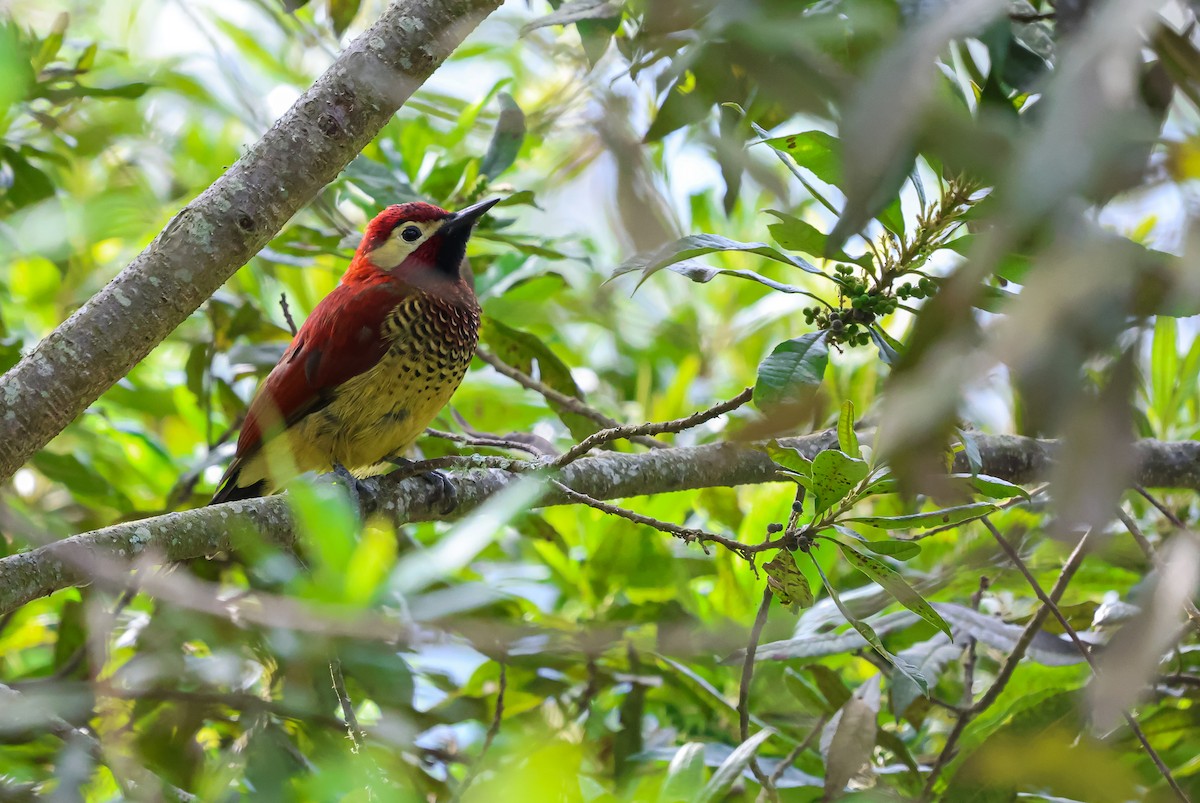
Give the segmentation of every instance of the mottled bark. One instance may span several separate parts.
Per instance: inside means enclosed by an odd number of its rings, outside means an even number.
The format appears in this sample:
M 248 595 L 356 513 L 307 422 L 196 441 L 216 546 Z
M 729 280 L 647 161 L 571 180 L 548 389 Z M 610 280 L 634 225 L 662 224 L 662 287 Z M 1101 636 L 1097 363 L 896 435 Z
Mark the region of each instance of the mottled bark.
M 334 63 L 239 161 L 169 222 L 156 239 L 117 277 L 0 378 L 0 483 L 9 478 L 22 464 L 132 368 L 280 230 L 288 220 L 343 169 L 500 0 L 399 0 L 368 30 L 350 44 Z
M 87 580 L 79 568 L 99 556 L 129 562 L 148 552 L 168 560 L 182 560 L 211 554 L 229 548 L 231 531 L 246 527 L 279 544 L 290 544 L 294 536 L 293 520 L 285 497 L 276 496 L 166 515 L 105 528 L 0 560 L 0 616 L 32 600 Z M 567 466 L 558 477 L 566 486 L 597 499 L 615 499 L 717 486 L 731 486 L 774 481 L 776 468 L 764 452 L 752 445 L 726 444 L 660 449 L 638 454 L 606 453 L 581 459 Z M 513 481 L 517 475 L 502 470 L 479 468 L 453 474 L 457 505 L 450 516 L 443 515 L 437 486 L 422 478 L 382 479 L 378 509 L 372 510 L 400 524 L 458 517 L 475 508 Z M 985 473 L 1020 484 L 1046 479 L 1057 443 L 1020 437 L 976 435 Z M 1136 443 L 1137 466 L 1134 480 L 1144 486 L 1200 490 L 1200 443 L 1145 440 Z M 829 431 L 782 441 L 810 457 L 837 444 L 836 433 Z M 548 487 L 541 505 L 568 504 L 563 494 Z

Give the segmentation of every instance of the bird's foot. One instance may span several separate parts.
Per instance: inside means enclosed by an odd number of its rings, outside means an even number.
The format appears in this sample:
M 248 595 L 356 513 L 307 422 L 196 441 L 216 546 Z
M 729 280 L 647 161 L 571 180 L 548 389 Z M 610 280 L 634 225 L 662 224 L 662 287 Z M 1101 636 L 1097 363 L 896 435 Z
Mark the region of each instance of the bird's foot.
M 371 478 L 363 479 L 355 477 L 343 464 L 334 464 L 333 473 L 344 481 L 352 503 L 358 511 L 376 508 L 379 490 L 378 483 L 371 480 Z
M 440 503 L 439 513 L 444 516 L 450 513 L 457 507 L 458 501 L 456 488 L 448 473 L 439 469 L 412 474 L 438 487 L 435 495 Z M 392 456 L 384 460 L 402 470 L 412 470 L 417 462 L 406 458 Z

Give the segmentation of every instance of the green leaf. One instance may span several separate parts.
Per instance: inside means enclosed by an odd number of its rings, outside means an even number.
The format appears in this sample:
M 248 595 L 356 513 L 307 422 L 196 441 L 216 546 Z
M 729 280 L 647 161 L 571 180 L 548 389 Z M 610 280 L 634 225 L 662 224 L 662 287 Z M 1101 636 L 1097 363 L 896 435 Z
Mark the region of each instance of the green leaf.
M 854 547 L 841 541 L 836 541 L 843 554 L 852 565 L 885 589 L 902 604 L 952 638 L 950 627 L 931 605 L 902 578 L 900 574 L 884 563 L 859 551 Z
M 874 541 L 866 540 L 862 542 L 863 547 L 874 553 L 891 557 L 897 560 L 904 561 L 908 560 L 920 553 L 922 547 L 914 542 L 908 541 L 888 540 Z
M 589 65 L 589 69 L 593 69 L 607 51 L 615 33 L 620 29 L 621 17 L 619 13 L 615 16 L 592 19 L 582 19 L 576 22 L 576 29 L 579 34 L 582 46 Z
M 731 276 L 757 282 L 777 291 L 789 294 L 800 294 L 819 301 L 818 296 L 808 290 L 792 285 L 777 282 L 753 271 L 748 270 L 726 269 L 713 268 L 691 260 L 687 260 L 670 266 L 666 269 L 699 283 L 706 283 L 719 275 Z
M 964 429 L 956 428 L 964 455 L 973 474 L 979 474 L 982 470 L 982 456 L 977 443 L 972 435 Z
M 0 24 L 0 119 L 4 118 L 10 106 L 25 99 L 29 90 L 37 79 L 31 64 L 30 43 L 23 37 L 17 25 L 10 20 Z
M 898 654 L 897 658 L 909 661 L 930 682 L 935 683 L 947 665 L 958 658 L 962 653 L 962 648 L 940 631 L 928 640 L 912 646 Z M 908 678 L 901 672 L 897 671 L 893 674 L 890 692 L 891 696 L 891 710 L 895 717 L 900 719 L 922 691 Z
M 725 798 L 759 748 L 770 736 L 774 735 L 774 731 L 768 728 L 763 728 L 739 745 L 714 772 L 709 781 L 696 799 L 697 803 L 714 803 Z
M 763 143 L 789 156 L 800 166 L 811 172 L 820 181 L 836 187 L 841 181 L 841 165 L 836 137 L 823 131 L 813 130 L 796 134 L 762 139 Z
M 856 522 L 883 529 L 893 530 L 918 528 L 923 529 L 957 524 L 976 519 L 995 511 L 998 507 L 992 503 L 978 502 L 924 513 L 896 516 L 880 516 L 854 517 L 843 519 L 844 522 Z
M 768 214 L 774 215 L 781 222 L 768 225 L 768 230 L 779 245 L 787 250 L 798 251 L 819 257 L 823 255 L 827 236 L 806 221 L 788 214 L 774 210 L 766 210 Z M 839 252 L 833 256 L 839 259 L 846 259 L 845 255 Z
M 292 484 L 288 490 L 287 498 L 295 514 L 298 529 L 307 554 L 311 556 L 314 573 L 307 587 L 307 595 L 322 601 L 339 602 L 346 599 L 345 570 L 355 550 L 357 537 L 360 526 L 357 513 L 343 487 L 325 481 L 311 482 L 300 481 Z
M 870 540 L 847 527 L 835 524 L 833 529 L 841 536 L 852 539 L 853 543 L 857 544 L 876 554 L 885 555 L 894 559 L 903 561 L 908 560 L 920 553 L 922 549 L 920 545 L 914 541 L 900 540 Z M 828 533 L 827 529 L 821 533 Z
M 543 383 L 564 394 L 582 400 L 584 396 L 572 377 L 570 369 L 550 348 L 534 335 L 508 326 L 489 316 L 484 316 L 479 339 L 503 361 L 529 375 L 533 375 L 536 360 L 539 378 Z M 568 428 L 573 436 L 580 440 L 599 430 L 599 425 L 591 419 L 574 412 L 553 401 L 547 400 L 548 404 Z
M 87 618 L 83 601 L 72 599 L 63 604 L 56 629 L 57 635 L 54 646 L 53 666 L 61 671 L 87 642 Z M 77 675 L 82 666 L 78 666 L 72 675 Z M 57 679 L 65 680 L 66 676 Z
M 843 706 L 851 696 L 852 692 L 841 675 L 823 664 L 816 663 L 805 667 L 804 671 L 811 675 L 813 681 L 827 702 L 830 710 L 835 710 Z
M 7 162 L 12 173 L 11 184 L 6 188 L 0 183 L 0 198 L 6 199 L 13 207 L 18 209 L 34 204 L 51 197 L 56 193 L 53 181 L 43 171 L 36 167 L 15 150 L 7 147 L 0 147 L 0 161 Z
M 836 590 L 829 581 L 818 561 L 813 557 L 813 563 L 816 567 L 828 594 L 841 614 L 852 627 L 882 656 L 917 685 L 921 690 L 923 694 L 927 694 L 928 685 L 926 681 L 915 668 L 906 662 L 900 660 L 886 649 L 876 633 L 870 626 L 854 617 L 842 601 Z
M 584 20 L 605 19 L 621 16 L 622 4 L 613 0 L 568 0 L 551 13 L 536 19 L 521 28 L 520 35 L 524 36 L 537 29 L 555 25 L 566 25 Z
M 144 95 L 153 85 L 145 82 L 132 82 L 109 87 L 93 87 L 77 84 L 64 88 L 56 88 L 42 92 L 43 96 L 57 103 L 76 98 L 102 98 L 135 99 Z
M 780 343 L 760 365 L 752 398 L 754 403 L 761 411 L 787 403 L 796 403 L 815 391 L 821 383 L 828 364 L 828 348 L 826 342 L 826 332 L 811 333 Z
M 768 454 L 775 463 L 790 471 L 811 477 L 812 462 L 795 448 L 783 446 L 776 440 L 772 439 L 767 445 L 766 449 Z
M 803 608 L 811 607 L 815 598 L 807 579 L 797 566 L 794 555 L 785 549 L 779 551 L 774 558 L 763 567 L 768 577 L 768 585 L 782 605 Z
M 982 474 L 973 475 L 969 474 L 952 474 L 949 478 L 966 481 L 974 492 L 989 499 L 1007 499 L 1020 496 L 1026 499 L 1030 498 L 1028 491 L 1021 487 L 1002 479 Z
M 838 450 L 826 450 L 819 453 L 814 459 L 812 465 L 812 474 L 813 490 L 816 495 L 815 514 L 818 515 L 840 502 L 868 475 L 869 469 L 865 461 L 851 457 Z
M 1196 107 L 1200 109 L 1200 53 L 1193 44 L 1190 36 L 1181 35 L 1169 25 L 1159 24 L 1151 42 L 1160 62 L 1180 89 Z
M 828 713 L 836 707 L 830 706 L 818 691 L 801 675 L 793 669 L 789 668 L 784 670 L 784 685 L 796 700 L 809 712 L 815 712 Z
M 74 454 L 63 454 L 44 450 L 35 454 L 31 460 L 32 466 L 53 482 L 61 483 L 73 494 L 104 500 L 110 500 L 118 494 L 113 484 L 92 467 L 86 464 Z
M 901 351 L 900 344 L 880 327 L 873 325 L 867 327 L 868 334 L 878 350 L 881 361 L 886 365 L 894 365 L 899 361 Z
M 1176 409 L 1174 409 L 1175 389 L 1179 373 L 1178 342 L 1178 326 L 1175 318 L 1168 316 L 1160 316 L 1156 319 L 1152 341 L 1150 370 L 1153 408 L 1159 420 L 1161 428 L 1160 434 L 1164 434 L 1174 422 Z
M 33 59 L 33 68 L 35 72 L 40 72 L 55 59 L 64 41 L 64 36 L 69 24 L 69 15 L 65 12 L 60 12 L 56 17 L 49 34 L 42 41 L 40 49 Z
M 854 427 L 854 406 L 852 400 L 846 399 L 843 403 L 839 417 L 837 431 L 840 450 L 850 456 L 855 457 L 860 455 L 860 447 Z
M 97 43 L 93 42 L 85 48 L 77 59 L 74 68 L 77 73 L 83 73 L 88 71 L 93 68 L 98 49 Z
M 657 271 L 682 261 L 717 252 L 741 252 L 750 253 L 799 268 L 807 272 L 829 278 L 827 274 L 803 259 L 785 254 L 765 243 L 736 241 L 719 235 L 707 234 L 688 235 L 653 252 L 636 255 L 625 262 L 614 271 L 614 277 L 641 270 L 643 276 L 639 284 Z
M 658 803 L 689 803 L 697 797 L 704 785 L 705 767 L 704 744 L 696 742 L 687 742 L 678 749 L 670 762 L 658 796 Z
M 502 91 L 497 98 L 501 108 L 500 114 L 487 152 L 480 167 L 480 174 L 492 179 L 500 175 L 514 163 L 524 140 L 526 133 L 525 115 L 512 96 Z
M 329 13 L 332 26 L 336 35 L 340 37 L 353 21 L 360 7 L 360 0 L 329 0 Z

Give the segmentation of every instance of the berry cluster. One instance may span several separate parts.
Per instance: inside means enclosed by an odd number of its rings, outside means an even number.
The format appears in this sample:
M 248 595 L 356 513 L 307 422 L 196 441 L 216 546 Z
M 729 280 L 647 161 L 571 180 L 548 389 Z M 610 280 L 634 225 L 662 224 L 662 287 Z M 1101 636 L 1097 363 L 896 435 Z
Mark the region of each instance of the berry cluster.
M 922 277 L 916 285 L 901 285 L 896 290 L 896 295 L 902 299 L 922 299 L 931 297 L 937 292 L 937 283 L 932 279 L 928 277 Z
M 876 317 L 893 312 L 898 303 L 893 296 L 883 293 L 877 288 L 868 289 L 866 282 L 854 274 L 850 266 L 839 264 L 835 268 L 840 280 L 842 301 L 849 299 L 851 307 L 826 308 L 818 305 L 804 309 L 805 322 L 829 333 L 830 344 L 842 343 L 852 346 L 868 344 L 871 340 L 866 327 L 875 321 Z
M 857 276 L 851 266 L 840 264 L 835 267 L 841 289 L 841 304 L 835 308 L 816 305 L 803 309 L 806 324 L 827 332 L 830 345 L 840 343 L 851 346 L 861 346 L 870 343 L 870 336 L 867 328 L 879 317 L 895 312 L 899 305 L 899 299 L 925 299 L 933 296 L 937 289 L 936 281 L 924 276 L 915 284 L 906 284 L 892 289 L 886 286 L 869 287 L 864 278 Z M 844 306 L 848 299 L 849 307 Z

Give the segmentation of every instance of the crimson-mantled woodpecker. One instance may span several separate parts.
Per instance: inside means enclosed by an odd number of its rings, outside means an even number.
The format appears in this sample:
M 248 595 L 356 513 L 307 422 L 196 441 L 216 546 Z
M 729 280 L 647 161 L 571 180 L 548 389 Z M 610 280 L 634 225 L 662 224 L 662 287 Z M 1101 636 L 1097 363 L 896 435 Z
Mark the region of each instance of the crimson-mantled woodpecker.
M 399 456 L 415 441 L 461 383 L 477 344 L 481 311 L 473 291 L 460 271 L 474 222 L 497 202 L 490 199 L 453 214 L 426 202 L 391 205 L 372 220 L 339 286 L 317 305 L 254 397 L 241 431 L 234 458 L 221 480 L 212 503 L 243 499 L 271 492 L 292 476 L 308 471 L 327 471 L 340 467 L 361 478 L 378 472 L 388 458 Z

